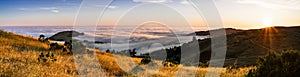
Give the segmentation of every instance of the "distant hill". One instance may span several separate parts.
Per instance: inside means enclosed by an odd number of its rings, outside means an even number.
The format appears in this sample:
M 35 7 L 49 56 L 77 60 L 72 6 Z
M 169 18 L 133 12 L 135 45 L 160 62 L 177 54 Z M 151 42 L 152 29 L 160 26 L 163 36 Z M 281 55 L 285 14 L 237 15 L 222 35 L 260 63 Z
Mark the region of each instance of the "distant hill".
M 231 28 L 222 28 L 224 29 L 219 29 L 207 31 L 198 31 L 194 33 L 190 33 L 189 35 L 191 35 L 195 34 L 199 36 L 205 36 L 210 35 L 210 31 L 216 31 L 221 30 L 225 30 L 227 35 L 234 34 L 240 32 L 244 31 L 243 30 Z
M 58 41 L 67 41 L 72 40 L 72 37 L 76 37 L 82 35 L 84 35 L 84 33 L 82 33 L 75 31 L 64 31 L 57 33 L 54 35 L 48 38 L 51 40 Z
M 280 53 L 284 50 L 294 49 L 296 50 L 300 50 L 300 27 L 296 26 L 298 27 L 272 27 L 259 29 L 245 30 L 239 30 L 230 28 L 226 28 L 227 44 L 227 48 L 225 66 L 231 65 L 237 60 L 239 66 L 242 66 L 255 65 L 258 57 L 266 55 L 269 51 L 274 51 Z M 200 62 L 206 62 L 210 59 L 211 51 L 211 40 L 209 39 L 206 39 L 202 40 L 198 40 L 201 51 L 201 58 Z M 168 59 L 177 60 L 181 60 L 175 58 L 180 58 L 180 50 L 181 46 L 179 47 L 170 48 L 171 51 L 168 52 L 172 54 L 173 55 L 168 55 Z M 200 32 L 196 32 L 196 34 L 201 36 L 204 35 L 209 35 L 209 31 L 198 31 Z M 187 43 L 182 45 L 183 46 L 187 47 L 194 44 L 190 43 Z M 153 52 L 153 54 L 160 52 L 161 51 L 156 51 L 158 52 Z M 194 53 L 190 53 L 191 56 L 196 54 Z M 223 29 L 218 29 L 218 30 L 222 30 Z M 212 31 L 216 31 L 216 30 L 212 30 Z M 174 51 L 175 49 L 175 52 L 171 52 Z

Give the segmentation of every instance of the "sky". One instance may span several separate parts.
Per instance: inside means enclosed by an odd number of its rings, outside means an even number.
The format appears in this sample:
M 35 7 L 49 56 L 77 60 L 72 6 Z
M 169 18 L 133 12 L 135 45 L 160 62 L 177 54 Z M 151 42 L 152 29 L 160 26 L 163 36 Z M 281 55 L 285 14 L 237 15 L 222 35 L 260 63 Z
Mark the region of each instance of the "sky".
M 272 26 L 296 26 L 300 25 L 300 0 L 214 0 L 222 21 L 225 27 L 237 28 L 244 29 L 248 29 L 265 27 Z M 185 22 L 177 21 L 175 18 L 178 16 L 182 16 L 191 26 L 200 27 L 207 27 L 204 16 L 196 10 L 192 3 L 188 0 L 115 0 L 109 5 L 103 5 L 100 0 L 98 2 L 94 0 L 95 2 L 88 4 L 84 7 L 91 9 L 84 13 L 88 14 L 87 15 L 84 20 L 87 21 L 94 21 L 90 19 L 96 16 L 88 15 L 90 13 L 95 13 L 98 8 L 105 7 L 107 8 L 103 14 L 100 23 L 100 19 L 98 25 L 104 26 L 125 25 L 135 25 L 134 22 L 138 20 L 127 20 L 128 23 L 123 23 L 119 24 L 118 21 L 124 17 L 145 16 L 154 17 L 158 17 L 161 15 L 169 14 L 170 19 L 163 19 L 160 21 L 152 20 L 158 22 L 173 22 L 172 26 L 179 26 L 175 24 L 180 24 Z M 0 0 L 0 26 L 70 26 L 74 25 L 76 18 L 81 10 L 78 10 L 84 6 L 81 6 L 84 0 Z M 91 23 L 89 24 L 80 24 L 83 25 L 96 25 L 96 23 Z M 169 11 L 164 11 L 167 9 L 172 9 Z M 138 13 L 136 14 L 129 14 L 127 13 Z M 156 11 L 150 14 L 151 11 Z

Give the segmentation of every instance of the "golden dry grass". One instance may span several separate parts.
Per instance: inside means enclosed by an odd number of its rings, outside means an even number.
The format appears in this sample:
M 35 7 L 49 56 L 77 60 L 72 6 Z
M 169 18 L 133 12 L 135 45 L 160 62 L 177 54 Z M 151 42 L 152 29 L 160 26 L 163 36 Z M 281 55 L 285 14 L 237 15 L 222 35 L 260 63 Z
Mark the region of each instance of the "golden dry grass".
M 72 56 L 62 55 L 55 55 L 55 56 L 58 60 L 57 62 L 51 63 L 40 63 L 37 61 L 38 57 L 41 52 L 47 52 L 49 47 L 46 43 L 44 43 L 40 42 L 35 39 L 30 37 L 26 37 L 14 34 L 1 31 L 0 32 L 0 40 L 1 44 L 0 49 L 0 56 L 1 54 L 0 61 L 0 76 L 26 76 L 24 77 L 31 76 L 76 76 L 75 71 L 74 63 L 70 62 L 73 60 Z M 56 54 L 60 52 L 58 51 L 52 51 Z
M 0 77 L 15 76 L 29 77 L 36 76 L 58 77 L 89 76 L 89 74 L 79 75 L 76 68 L 73 55 L 67 55 L 60 50 L 52 51 L 55 54 L 56 62 L 51 62 L 41 63 L 37 61 L 38 57 L 41 52 L 47 52 L 49 48 L 48 44 L 40 42 L 35 39 L 30 37 L 26 37 L 2 31 L 0 31 L 0 43 L 1 41 L 0 48 Z M 162 67 L 160 70 L 151 70 L 151 69 L 144 71 L 137 71 L 133 74 L 127 73 L 122 68 L 130 69 L 134 66 L 128 62 L 124 61 L 125 66 L 119 66 L 115 59 L 116 57 L 128 60 L 130 59 L 132 63 L 140 64 L 141 58 L 132 58 L 124 56 L 116 55 L 99 51 L 100 50 L 92 50 L 95 55 L 96 55 L 102 70 L 106 74 L 104 75 L 112 77 L 119 76 L 129 76 L 127 77 L 136 76 L 140 76 L 163 77 L 172 77 L 176 75 L 179 68 L 183 69 L 181 73 L 188 73 L 192 71 L 196 68 L 197 72 L 196 77 L 204 77 L 207 71 L 207 68 L 195 67 L 180 66 L 174 67 L 163 67 L 160 61 L 154 61 L 155 65 Z M 235 69 L 229 72 L 226 68 L 222 68 L 221 77 L 241 77 L 248 73 L 248 70 L 256 67 L 246 67 L 244 68 Z M 144 69 L 147 65 L 142 65 L 138 67 Z M 89 58 L 88 55 L 80 55 L 86 58 Z M 88 65 L 90 63 L 84 63 Z M 90 69 L 84 69 L 88 71 Z

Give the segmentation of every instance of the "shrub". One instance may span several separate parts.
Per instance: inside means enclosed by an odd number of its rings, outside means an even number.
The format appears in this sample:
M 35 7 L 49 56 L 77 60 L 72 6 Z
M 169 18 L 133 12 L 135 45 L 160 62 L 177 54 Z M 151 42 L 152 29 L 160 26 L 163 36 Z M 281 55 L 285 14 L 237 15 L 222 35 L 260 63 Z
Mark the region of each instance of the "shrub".
M 49 51 L 45 56 L 43 52 L 39 55 L 38 60 L 38 62 L 54 62 L 58 59 L 55 59 L 54 54 Z
M 144 58 L 141 60 L 141 64 L 147 64 L 151 62 L 151 58 Z
M 209 62 L 199 62 L 199 66 L 202 67 L 208 67 L 209 66 Z
M 166 67 L 173 67 L 178 65 L 179 64 L 175 64 L 171 62 L 166 62 L 162 64 Z
M 63 49 L 65 47 L 63 46 L 62 46 L 57 43 L 52 43 L 48 46 L 50 46 L 50 50 L 54 50 Z
M 294 50 L 289 50 L 279 54 L 277 54 L 273 52 L 271 52 L 267 55 L 265 57 L 259 58 L 258 63 L 257 69 L 253 69 L 248 72 L 247 77 L 296 77 L 300 75 L 300 53 Z

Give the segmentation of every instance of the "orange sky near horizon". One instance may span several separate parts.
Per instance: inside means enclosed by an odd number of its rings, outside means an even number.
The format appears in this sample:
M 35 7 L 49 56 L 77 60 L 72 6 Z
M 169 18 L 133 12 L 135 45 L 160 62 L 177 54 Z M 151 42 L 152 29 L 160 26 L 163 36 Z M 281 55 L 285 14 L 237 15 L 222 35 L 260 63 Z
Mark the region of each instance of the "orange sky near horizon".
M 216 0 L 215 3 L 225 27 L 244 29 L 261 28 L 271 26 L 300 26 L 300 8 L 297 6 L 300 6 L 300 1 L 290 1 L 280 0 L 276 1 L 268 0 Z M 36 6 L 29 3 L 21 5 L 7 5 L 1 5 L 9 8 L 5 8 L 0 16 L 0 26 L 73 26 L 75 22 L 79 7 L 80 3 L 80 0 L 77 2 L 64 2 L 54 1 L 50 3 L 44 4 L 37 2 Z M 123 1 L 117 1 L 108 6 L 99 5 L 94 7 L 108 7 L 101 20 L 103 20 L 97 24 L 97 23 L 82 24 L 82 26 L 87 25 L 111 26 L 115 25 L 122 16 L 130 9 L 138 5 L 143 3 L 147 3 L 147 1 L 143 2 L 136 2 L 129 0 Z M 198 27 L 208 27 L 208 26 L 203 17 L 195 9 L 191 4 L 184 2 L 185 0 L 174 1 L 170 2 L 163 2 L 164 0 L 158 1 L 172 8 L 182 15 L 191 26 Z M 129 20 L 129 22 L 121 25 L 131 25 L 136 20 Z M 89 17 L 95 17 L 93 16 L 87 16 L 84 22 L 90 22 Z M 3 0 L 1 3 L 5 4 L 5 2 L 14 3 L 7 1 Z M 174 24 L 179 24 L 182 22 L 174 22 Z M 169 21 L 171 22 L 173 21 L 172 16 Z M 19 2 L 20 3 L 22 1 L 15 1 L 16 3 Z M 90 12 L 94 12 L 93 8 Z M 160 9 L 159 6 L 155 8 Z M 177 25 L 171 25 L 174 26 L 179 26 Z

